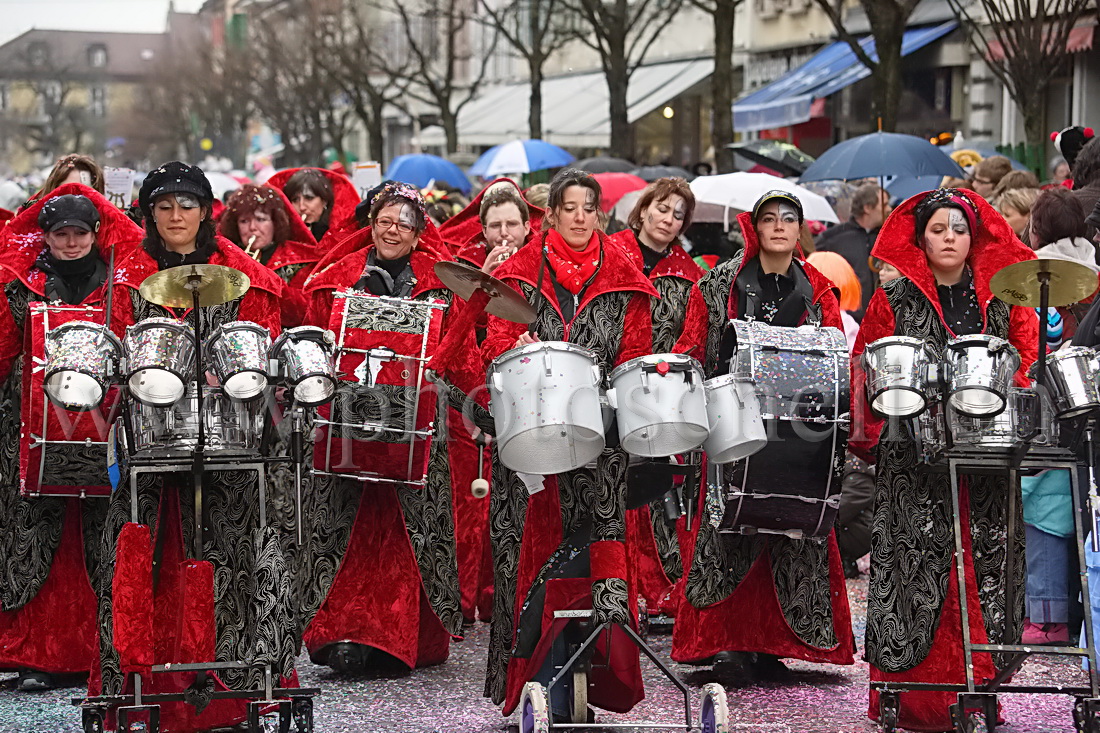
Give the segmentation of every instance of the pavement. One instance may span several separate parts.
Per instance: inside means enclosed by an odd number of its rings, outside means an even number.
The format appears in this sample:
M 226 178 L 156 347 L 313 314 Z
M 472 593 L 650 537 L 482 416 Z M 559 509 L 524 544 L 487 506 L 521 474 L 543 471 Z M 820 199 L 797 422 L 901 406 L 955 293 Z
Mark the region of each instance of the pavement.
M 399 677 L 340 677 L 327 668 L 313 666 L 303 654 L 298 666 L 302 686 L 319 686 L 323 692 L 316 700 L 316 731 L 330 733 L 508 733 L 515 720 L 504 718 L 497 707 L 481 696 L 489 626 L 481 623 L 469 628 L 465 640 L 454 644 L 448 662 Z M 731 718 L 730 733 L 859 733 L 877 730 L 867 718 L 868 671 L 866 663 L 840 666 L 788 661 L 789 680 L 761 683 L 745 678 L 737 668 L 706 668 L 671 665 L 690 689 L 693 718 L 698 715 L 698 690 L 707 682 L 720 682 L 727 688 Z M 69 703 L 83 688 L 71 688 L 38 693 L 15 693 L 13 674 L 0 674 L 0 733 L 81 732 L 79 711 Z M 1002 713 L 1008 724 L 997 728 L 1001 733 L 1072 733 L 1071 696 L 1056 694 L 1036 695 L 1001 694 Z M 598 723 L 683 723 L 684 697 L 653 665 L 643 661 L 647 697 L 627 716 L 598 712 Z M 1087 685 L 1087 679 L 1077 660 L 1046 656 L 1030 658 L 1013 682 L 1063 686 Z M 862 656 L 866 595 L 866 576 L 847 582 L 858 652 Z M 668 659 L 671 637 L 654 633 L 649 640 L 659 658 Z

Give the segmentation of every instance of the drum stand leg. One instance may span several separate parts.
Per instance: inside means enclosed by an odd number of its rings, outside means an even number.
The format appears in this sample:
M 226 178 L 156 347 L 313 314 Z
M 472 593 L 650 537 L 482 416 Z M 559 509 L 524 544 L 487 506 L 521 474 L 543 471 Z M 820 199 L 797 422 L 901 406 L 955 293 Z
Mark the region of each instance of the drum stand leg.
M 290 450 L 295 472 L 295 488 L 297 545 L 301 547 L 303 540 L 302 480 L 303 446 L 303 419 L 301 407 L 296 407 L 291 415 L 292 425 L 292 431 L 290 437 Z
M 949 458 L 949 473 L 954 521 L 955 555 L 961 625 L 967 693 L 976 693 L 974 676 L 972 643 L 970 635 L 968 602 L 965 577 L 965 564 L 961 517 L 961 507 L 958 464 L 954 458 Z M 1006 587 L 1009 582 L 1006 578 Z

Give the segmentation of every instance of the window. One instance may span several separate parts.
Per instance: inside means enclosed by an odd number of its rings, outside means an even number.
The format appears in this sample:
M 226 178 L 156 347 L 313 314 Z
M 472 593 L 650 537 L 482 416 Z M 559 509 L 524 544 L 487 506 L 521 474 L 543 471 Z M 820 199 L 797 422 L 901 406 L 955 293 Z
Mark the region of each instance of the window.
M 90 87 L 89 94 L 89 106 L 92 116 L 101 118 L 106 116 L 106 93 L 104 87 Z
M 88 63 L 91 68 L 102 68 L 106 67 L 108 58 L 106 46 L 102 44 L 94 44 L 88 47 Z

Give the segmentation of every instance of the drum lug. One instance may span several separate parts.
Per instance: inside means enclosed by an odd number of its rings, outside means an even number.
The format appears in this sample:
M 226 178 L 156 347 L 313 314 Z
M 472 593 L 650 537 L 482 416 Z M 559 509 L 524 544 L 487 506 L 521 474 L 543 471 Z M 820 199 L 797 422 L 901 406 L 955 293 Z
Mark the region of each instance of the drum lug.
M 614 409 L 618 409 L 617 393 L 615 388 L 610 388 L 605 391 L 605 394 L 608 406 Z

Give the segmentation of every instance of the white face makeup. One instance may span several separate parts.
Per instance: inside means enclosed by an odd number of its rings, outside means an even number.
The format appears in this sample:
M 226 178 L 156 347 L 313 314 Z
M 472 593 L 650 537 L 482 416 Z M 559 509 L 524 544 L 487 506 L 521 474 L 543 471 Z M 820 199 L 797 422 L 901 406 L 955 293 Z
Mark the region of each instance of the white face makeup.
M 177 204 L 182 208 L 187 209 L 200 208 L 200 203 L 197 198 L 192 195 L 184 193 L 176 193 L 175 197 Z
M 405 203 L 401 205 L 398 219 L 400 223 L 415 229 L 416 225 L 415 213 L 412 205 L 408 203 Z
M 966 218 L 962 212 L 952 207 L 949 214 L 949 226 L 958 234 L 969 234 L 969 227 Z
M 673 215 L 677 220 L 682 221 L 686 218 L 686 204 L 683 198 L 678 198 L 673 208 Z
M 798 224 L 798 213 L 796 209 L 788 203 L 780 202 L 778 205 L 778 213 L 781 220 L 786 224 Z

